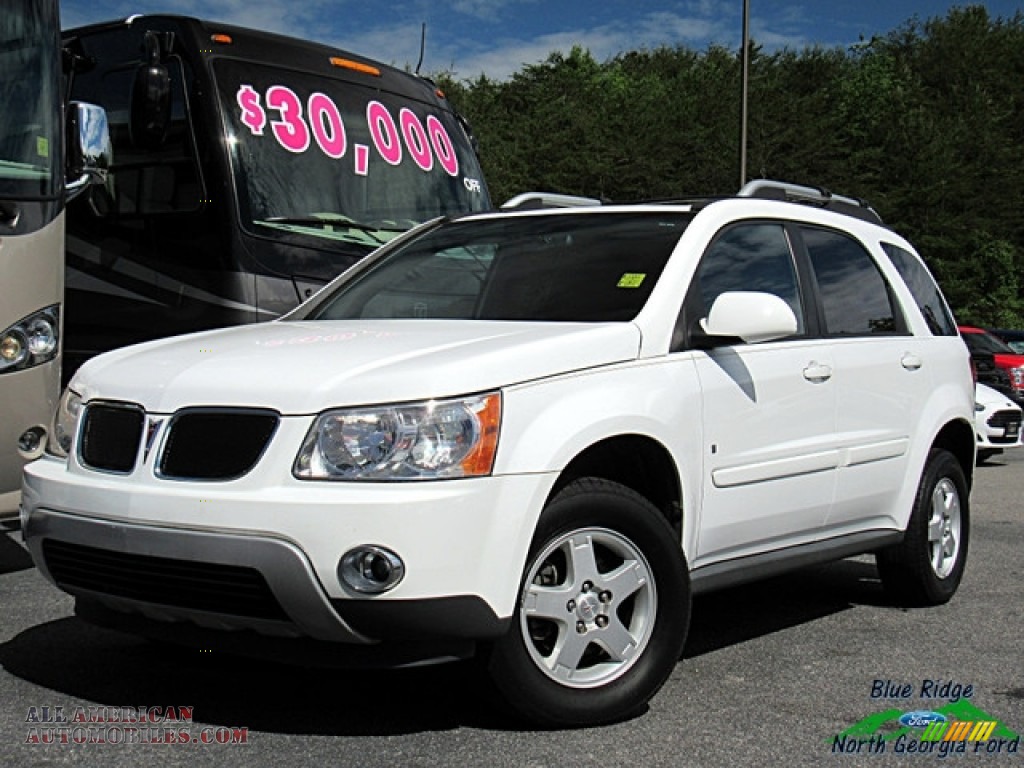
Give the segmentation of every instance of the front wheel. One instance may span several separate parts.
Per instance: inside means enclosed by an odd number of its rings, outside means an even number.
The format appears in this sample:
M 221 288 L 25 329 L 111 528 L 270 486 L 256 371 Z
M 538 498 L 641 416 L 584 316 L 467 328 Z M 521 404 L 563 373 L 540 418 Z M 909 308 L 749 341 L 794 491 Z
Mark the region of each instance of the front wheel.
M 550 726 L 590 725 L 625 718 L 643 706 L 661 687 L 681 655 L 689 620 L 690 596 L 688 570 L 676 534 L 653 505 L 633 490 L 606 480 L 588 478 L 572 482 L 551 501 L 541 516 L 527 561 L 512 628 L 493 648 L 487 664 L 495 685 L 514 709 L 531 721 Z
M 916 496 L 913 510 L 902 542 L 877 553 L 876 560 L 884 587 L 902 603 L 917 606 L 942 604 L 948 601 L 957 590 L 965 568 L 968 547 L 970 522 L 968 489 L 963 469 L 954 456 L 945 450 L 935 449 L 929 455 Z

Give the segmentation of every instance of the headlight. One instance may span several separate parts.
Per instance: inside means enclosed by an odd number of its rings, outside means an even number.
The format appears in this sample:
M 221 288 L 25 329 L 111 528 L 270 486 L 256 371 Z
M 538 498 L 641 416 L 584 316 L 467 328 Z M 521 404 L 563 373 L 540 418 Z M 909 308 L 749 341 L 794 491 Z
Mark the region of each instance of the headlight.
M 71 451 L 82 409 L 82 400 L 80 396 L 70 389 L 66 389 L 61 398 L 54 419 L 46 449 L 49 454 L 65 459 Z
M 59 345 L 59 306 L 53 306 L 35 313 L 3 331 L 0 337 L 0 374 L 25 369 L 48 362 L 56 357 Z
M 293 467 L 293 474 L 300 479 L 338 480 L 408 480 L 468 477 L 490 474 L 497 445 L 501 413 L 501 398 L 499 392 L 472 397 L 379 407 L 330 410 L 319 415 L 306 437 Z

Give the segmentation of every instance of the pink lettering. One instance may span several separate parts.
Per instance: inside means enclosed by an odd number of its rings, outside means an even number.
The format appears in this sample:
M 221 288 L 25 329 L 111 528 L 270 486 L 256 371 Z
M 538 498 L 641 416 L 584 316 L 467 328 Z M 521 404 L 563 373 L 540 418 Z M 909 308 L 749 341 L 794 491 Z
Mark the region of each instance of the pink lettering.
M 385 106 L 378 101 L 370 101 L 367 106 L 367 122 L 377 151 L 386 162 L 392 165 L 400 165 L 402 158 L 402 149 L 397 128 L 392 116 Z
M 308 110 L 310 123 L 314 137 L 323 152 L 330 158 L 339 159 L 346 153 L 346 134 L 341 115 L 335 103 L 327 95 L 318 92 L 311 95 L 308 102 Z
M 459 171 L 459 161 L 450 138 L 444 126 L 436 116 L 430 114 L 426 121 L 427 128 L 434 151 L 442 168 L 451 176 L 456 177 Z
M 266 99 L 268 108 L 276 110 L 280 116 L 280 120 L 271 120 L 271 127 L 275 137 L 283 148 L 294 153 L 301 153 L 308 149 L 310 142 L 309 131 L 303 119 L 301 103 L 294 91 L 284 86 L 272 86 L 267 91 Z

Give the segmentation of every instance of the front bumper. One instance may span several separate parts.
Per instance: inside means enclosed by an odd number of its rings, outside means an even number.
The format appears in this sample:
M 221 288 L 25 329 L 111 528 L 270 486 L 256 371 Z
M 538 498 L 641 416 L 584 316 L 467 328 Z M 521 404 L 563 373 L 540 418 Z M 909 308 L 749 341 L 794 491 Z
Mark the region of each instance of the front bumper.
M 512 616 L 530 539 L 553 478 L 546 475 L 509 476 L 422 483 L 318 483 L 287 479 L 277 486 L 261 482 L 258 473 L 230 482 L 184 482 L 161 479 L 143 467 L 130 476 L 113 476 L 47 457 L 26 467 L 22 497 L 22 533 L 38 567 L 51 581 L 77 597 L 123 614 L 169 625 L 186 621 L 207 629 L 254 630 L 260 634 L 366 645 L 415 637 L 481 639 L 504 633 Z M 369 544 L 384 546 L 399 554 L 406 566 L 405 578 L 387 594 L 369 597 L 348 590 L 337 574 L 340 559 L 351 547 Z
M 976 430 L 978 446 L 982 448 L 1009 448 L 1021 445 L 1023 438 L 1021 426 L 1022 421 L 1020 411 L 1007 409 L 989 412 L 985 412 L 977 421 Z

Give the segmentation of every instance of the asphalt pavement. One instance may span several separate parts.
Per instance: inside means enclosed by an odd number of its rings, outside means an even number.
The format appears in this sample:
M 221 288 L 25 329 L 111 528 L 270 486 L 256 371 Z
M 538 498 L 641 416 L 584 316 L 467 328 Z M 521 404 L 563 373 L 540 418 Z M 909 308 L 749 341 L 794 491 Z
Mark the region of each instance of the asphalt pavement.
M 471 664 L 391 672 L 313 670 L 235 658 L 208 651 L 187 651 L 91 627 L 72 616 L 72 599 L 49 585 L 33 567 L 17 532 L 0 533 L 0 765 L 5 766 L 333 766 L 531 766 L 726 766 L 914 765 L 1021 766 L 1020 735 L 1024 729 L 1024 448 L 977 468 L 968 569 L 960 591 L 947 606 L 909 610 L 896 607 L 883 595 L 871 558 L 857 558 L 702 597 L 696 601 L 685 656 L 646 712 L 628 722 L 592 729 L 540 731 L 525 729 L 490 702 Z M 993 724 L 990 735 L 925 742 L 920 725 L 902 726 L 898 719 L 910 712 L 945 713 L 951 719 Z

